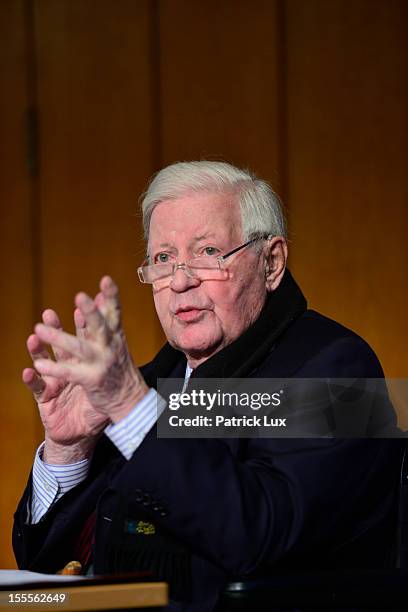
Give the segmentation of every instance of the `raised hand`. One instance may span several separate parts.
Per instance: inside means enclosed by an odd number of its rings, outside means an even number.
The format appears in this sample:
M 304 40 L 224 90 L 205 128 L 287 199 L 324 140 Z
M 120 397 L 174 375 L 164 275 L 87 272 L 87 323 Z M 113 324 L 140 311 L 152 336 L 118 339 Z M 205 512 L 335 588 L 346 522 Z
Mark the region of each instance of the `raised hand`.
M 25 368 L 22 377 L 24 382 L 33 393 L 38 405 L 41 419 L 45 430 L 46 440 L 45 459 L 50 462 L 61 463 L 70 463 L 89 455 L 93 448 L 99 435 L 109 422 L 107 415 L 102 415 L 93 408 L 84 390 L 80 385 L 72 383 L 66 379 L 39 375 L 34 368 Z M 51 360 L 51 356 L 46 347 L 37 334 L 31 334 L 27 341 L 27 347 L 33 360 L 42 359 Z M 48 308 L 42 315 L 44 324 L 55 329 L 61 329 L 61 325 L 56 312 Z M 75 311 L 75 318 L 78 336 L 84 335 L 83 320 L 79 311 Z M 70 356 L 53 346 L 53 351 L 55 358 L 69 360 Z
M 115 422 L 123 418 L 148 391 L 145 381 L 131 359 L 121 324 L 119 297 L 117 287 L 110 277 L 104 277 L 100 282 L 101 293 L 93 300 L 84 293 L 79 293 L 75 300 L 77 308 L 75 315 L 77 335 L 73 336 L 62 330 L 57 317 L 53 311 L 45 311 L 42 324 L 36 324 L 35 333 L 28 339 L 28 347 L 34 361 L 34 369 L 26 369 L 23 373 L 23 380 L 33 392 L 37 400 L 46 432 L 46 451 L 49 455 L 60 454 L 63 446 L 83 455 L 93 447 L 99 434 L 109 422 Z M 52 360 L 45 348 L 45 344 L 52 345 L 56 360 Z

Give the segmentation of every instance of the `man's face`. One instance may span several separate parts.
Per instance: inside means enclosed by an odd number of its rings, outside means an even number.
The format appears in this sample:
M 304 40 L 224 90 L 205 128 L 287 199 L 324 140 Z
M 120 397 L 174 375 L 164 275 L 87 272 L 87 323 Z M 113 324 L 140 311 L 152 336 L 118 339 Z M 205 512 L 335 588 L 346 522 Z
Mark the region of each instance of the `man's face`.
M 183 269 L 177 269 L 173 278 L 167 279 L 163 286 L 153 288 L 156 310 L 167 339 L 173 347 L 185 353 L 191 366 L 195 367 L 219 350 L 236 339 L 257 319 L 265 301 L 266 295 L 264 257 L 251 244 L 227 259 L 225 265 L 228 271 L 222 280 L 200 280 L 188 277 Z M 183 264 L 194 257 L 223 255 L 243 243 L 240 209 L 236 197 L 229 194 L 203 192 L 190 194 L 175 200 L 164 201 L 157 205 L 152 214 L 149 235 L 149 250 L 150 262 L 172 261 Z

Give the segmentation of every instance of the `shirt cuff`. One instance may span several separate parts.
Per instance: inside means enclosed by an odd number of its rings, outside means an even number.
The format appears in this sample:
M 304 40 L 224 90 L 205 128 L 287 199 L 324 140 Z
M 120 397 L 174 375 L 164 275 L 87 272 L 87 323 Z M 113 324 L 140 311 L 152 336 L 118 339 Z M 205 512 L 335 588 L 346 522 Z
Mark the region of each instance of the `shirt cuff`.
M 57 465 L 45 463 L 42 459 L 42 455 L 45 443 L 43 442 L 38 449 L 35 456 L 32 475 L 33 487 L 31 506 L 31 524 L 37 523 L 52 505 L 57 501 L 66 493 L 85 479 L 88 475 L 90 463 L 90 459 L 84 459 L 78 462 L 71 464 Z
M 151 388 L 148 392 L 136 405 L 128 415 L 116 423 L 107 426 L 104 432 L 127 460 L 131 458 L 136 449 L 140 446 L 145 437 L 156 422 L 166 406 L 165 400 L 158 394 L 156 390 Z

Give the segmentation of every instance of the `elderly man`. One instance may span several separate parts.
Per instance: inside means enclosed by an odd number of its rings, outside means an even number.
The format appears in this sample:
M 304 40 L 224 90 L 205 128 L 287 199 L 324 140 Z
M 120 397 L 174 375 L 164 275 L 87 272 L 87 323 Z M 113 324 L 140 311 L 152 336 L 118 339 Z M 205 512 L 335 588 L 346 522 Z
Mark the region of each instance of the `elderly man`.
M 267 184 L 248 173 L 222 162 L 177 163 L 162 170 L 152 181 L 142 201 L 148 256 L 139 270 L 141 281 L 152 284 L 156 310 L 168 342 L 150 364 L 138 369 L 132 361 L 122 329 L 117 287 L 110 277 L 103 277 L 95 300 L 81 292 L 76 297 L 76 337 L 62 331 L 57 313 L 48 309 L 27 342 L 34 366 L 23 371 L 23 379 L 37 399 L 46 439 L 37 452 L 32 475 L 16 514 L 14 544 L 19 567 L 54 573 L 72 559 L 81 560 L 84 571 L 103 573 L 145 569 L 170 582 L 172 599 L 188 609 L 212 609 L 228 576 L 288 568 L 384 567 L 394 533 L 395 496 L 401 450 L 396 441 L 323 438 L 319 439 L 174 439 L 157 437 L 156 420 L 167 404 L 156 392 L 157 378 L 198 377 L 249 378 L 383 377 L 380 364 L 369 346 L 353 332 L 307 308 L 305 299 L 286 268 L 287 250 L 284 219 L 277 198 Z M 52 345 L 54 360 L 45 345 Z

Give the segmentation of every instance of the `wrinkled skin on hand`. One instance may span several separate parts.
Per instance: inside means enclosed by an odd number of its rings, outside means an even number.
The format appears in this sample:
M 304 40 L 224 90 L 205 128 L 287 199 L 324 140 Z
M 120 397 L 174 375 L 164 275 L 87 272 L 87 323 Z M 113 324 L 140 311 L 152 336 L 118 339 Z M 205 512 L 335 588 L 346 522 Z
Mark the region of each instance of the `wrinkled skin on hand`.
M 27 347 L 32 357 L 34 367 L 23 370 L 23 380 L 33 393 L 38 405 L 46 434 L 45 460 L 50 462 L 65 463 L 76 461 L 90 454 L 104 428 L 111 422 L 116 422 L 128 414 L 135 405 L 149 391 L 146 383 L 131 359 L 121 324 L 120 307 L 117 287 L 110 277 L 103 277 L 100 284 L 101 291 L 94 300 L 82 292 L 75 297 L 76 309 L 74 314 L 76 329 L 76 337 L 62 330 L 57 314 L 50 309 L 43 312 L 43 323 L 35 325 L 35 333 L 28 338 Z M 52 359 L 46 348 L 45 344 L 50 344 L 56 360 Z

